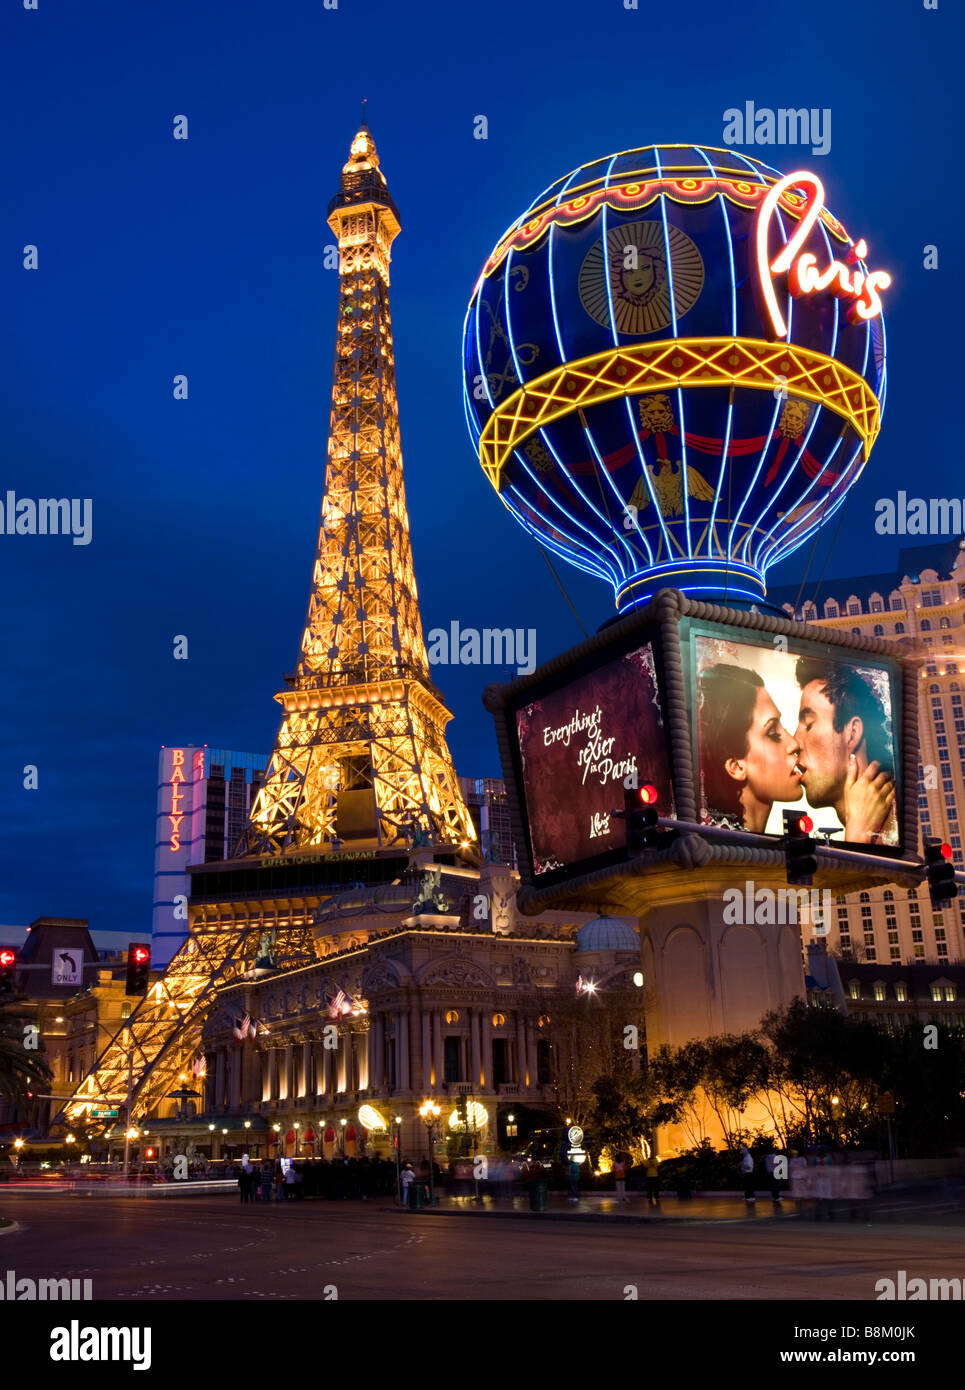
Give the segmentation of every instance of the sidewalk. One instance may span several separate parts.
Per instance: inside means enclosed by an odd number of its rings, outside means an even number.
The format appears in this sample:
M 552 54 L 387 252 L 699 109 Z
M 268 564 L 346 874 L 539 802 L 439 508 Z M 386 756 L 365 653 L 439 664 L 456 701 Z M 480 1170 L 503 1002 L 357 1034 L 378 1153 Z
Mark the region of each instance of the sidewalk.
M 414 1215 L 448 1216 L 459 1215 L 613 1223 L 774 1221 L 798 1216 L 795 1205 L 789 1198 L 776 1205 L 768 1195 L 760 1195 L 754 1203 L 748 1203 L 740 1193 L 717 1192 L 697 1195 L 689 1199 L 679 1199 L 673 1194 L 663 1193 L 657 1207 L 651 1207 L 643 1194 L 630 1194 L 624 1203 L 618 1202 L 613 1194 L 588 1193 L 581 1196 L 578 1203 L 571 1202 L 564 1192 L 549 1192 L 547 1211 L 534 1213 L 530 1208 L 528 1194 L 515 1194 L 509 1197 L 484 1196 L 477 1201 L 470 1196 L 454 1196 L 437 1191 L 437 1205 L 410 1212 Z

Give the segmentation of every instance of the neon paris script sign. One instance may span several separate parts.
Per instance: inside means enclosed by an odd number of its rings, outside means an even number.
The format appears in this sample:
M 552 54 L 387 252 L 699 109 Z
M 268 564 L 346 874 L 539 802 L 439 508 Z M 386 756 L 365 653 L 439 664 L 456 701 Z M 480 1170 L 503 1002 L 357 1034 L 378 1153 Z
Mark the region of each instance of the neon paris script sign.
M 837 297 L 851 301 L 847 313 L 849 322 L 856 323 L 874 318 L 882 312 L 881 292 L 892 284 L 892 277 L 885 271 L 862 272 L 857 263 L 867 257 L 868 247 L 863 237 L 854 243 L 847 255 L 847 265 L 834 259 L 822 270 L 815 255 L 802 249 L 826 204 L 822 181 L 809 171 L 798 171 L 784 177 L 772 187 L 761 206 L 757 221 L 756 248 L 758 272 L 765 302 L 775 337 L 786 336 L 787 328 L 774 288 L 774 278 L 786 273 L 789 292 L 794 299 L 827 290 Z M 768 258 L 768 233 L 780 199 L 787 191 L 803 188 L 808 194 L 805 208 L 793 234 L 772 261 Z

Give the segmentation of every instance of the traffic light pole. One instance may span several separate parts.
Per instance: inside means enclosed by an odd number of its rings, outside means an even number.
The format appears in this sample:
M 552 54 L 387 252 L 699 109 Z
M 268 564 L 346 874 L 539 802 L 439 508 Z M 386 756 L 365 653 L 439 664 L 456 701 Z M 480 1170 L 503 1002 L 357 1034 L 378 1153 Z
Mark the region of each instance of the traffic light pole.
M 125 1116 L 124 1164 L 123 1171 L 125 1180 L 129 1175 L 130 1141 L 133 1070 L 133 1049 L 130 1029 L 126 1030 L 129 1049 L 129 1059 L 127 1097 Z

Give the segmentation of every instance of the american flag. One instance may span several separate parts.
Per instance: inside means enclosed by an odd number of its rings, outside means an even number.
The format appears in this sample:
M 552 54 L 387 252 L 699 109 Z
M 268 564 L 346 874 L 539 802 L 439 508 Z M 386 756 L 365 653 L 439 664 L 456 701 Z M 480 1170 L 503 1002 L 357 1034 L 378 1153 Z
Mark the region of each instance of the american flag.
M 343 990 L 340 988 L 330 1003 L 329 1010 L 330 1016 L 334 1018 L 339 1017 L 344 1011 L 344 1006 L 346 1003 L 346 996 Z
M 576 994 L 579 995 L 583 992 L 585 985 L 582 975 L 579 975 L 576 984 Z
M 192 1072 L 195 1077 L 202 1078 L 206 1076 L 206 1059 L 204 1055 L 199 1055 L 194 1060 L 192 1067 Z
M 243 1041 L 248 1034 L 251 1023 L 250 1016 L 246 1013 L 243 1018 L 235 1018 L 234 1031 L 234 1037 L 238 1042 Z

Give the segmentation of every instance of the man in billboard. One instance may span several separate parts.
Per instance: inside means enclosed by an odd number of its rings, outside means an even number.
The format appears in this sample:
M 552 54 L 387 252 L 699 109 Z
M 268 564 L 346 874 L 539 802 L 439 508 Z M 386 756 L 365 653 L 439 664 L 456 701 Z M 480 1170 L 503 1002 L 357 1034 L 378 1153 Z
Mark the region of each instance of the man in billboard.
M 879 843 L 894 808 L 896 792 L 891 741 L 887 733 L 885 713 L 876 692 L 856 669 L 844 663 L 801 656 L 794 669 L 801 694 L 798 723 L 794 738 L 799 748 L 799 766 L 808 803 L 812 808 L 832 807 L 844 829 L 843 839 L 857 843 Z

